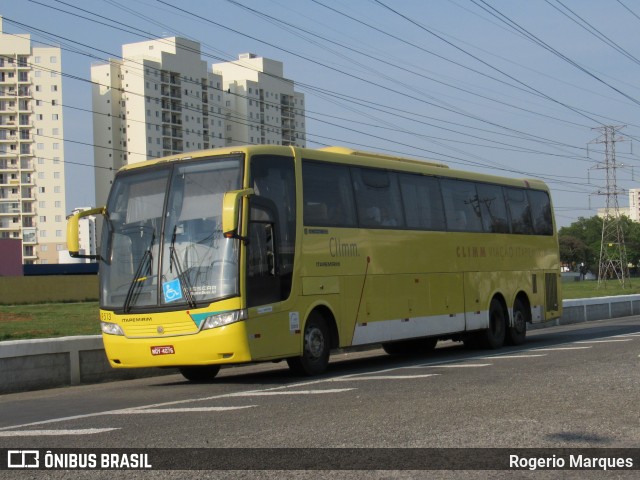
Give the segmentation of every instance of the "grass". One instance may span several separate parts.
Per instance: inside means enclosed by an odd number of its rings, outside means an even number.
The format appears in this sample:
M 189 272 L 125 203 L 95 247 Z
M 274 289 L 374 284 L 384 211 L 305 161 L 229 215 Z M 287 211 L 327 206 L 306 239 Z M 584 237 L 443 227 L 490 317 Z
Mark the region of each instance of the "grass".
M 597 280 L 591 280 L 576 282 L 562 282 L 562 295 L 563 299 L 589 298 L 596 297 L 636 294 L 640 294 L 640 278 L 632 278 L 623 289 L 617 280 L 611 280 L 599 286 Z
M 99 321 L 98 302 L 83 302 L 81 303 L 60 303 L 29 305 L 7 306 L 0 305 L 0 341 L 11 340 L 100 334 Z M 596 281 L 562 282 L 562 299 L 586 298 L 617 295 L 640 294 L 640 279 L 631 279 L 631 285 L 624 289 L 620 287 L 619 282 L 615 281 L 610 281 L 599 287 Z
M 57 337 L 79 335 L 100 334 L 98 302 L 84 302 L 82 303 L 57 303 L 32 305 L 0 306 L 0 341 L 10 340 Z

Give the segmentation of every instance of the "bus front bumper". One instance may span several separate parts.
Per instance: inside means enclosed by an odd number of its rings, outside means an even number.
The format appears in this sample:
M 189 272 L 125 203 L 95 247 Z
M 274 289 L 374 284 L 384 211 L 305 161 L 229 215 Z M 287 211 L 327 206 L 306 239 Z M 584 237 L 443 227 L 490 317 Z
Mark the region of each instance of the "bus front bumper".
M 130 338 L 118 335 L 103 334 L 103 341 L 107 357 L 111 366 L 117 368 L 170 367 L 220 364 L 243 363 L 251 361 L 244 320 L 230 325 L 202 331 L 196 334 L 177 336 L 161 336 L 150 338 Z

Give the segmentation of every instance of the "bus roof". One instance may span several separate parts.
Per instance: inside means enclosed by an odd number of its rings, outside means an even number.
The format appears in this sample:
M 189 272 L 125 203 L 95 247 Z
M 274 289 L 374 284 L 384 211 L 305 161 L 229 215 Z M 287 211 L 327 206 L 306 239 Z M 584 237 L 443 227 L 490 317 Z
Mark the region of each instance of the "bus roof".
M 415 167 L 421 167 L 418 173 L 479 181 L 539 189 L 548 190 L 546 184 L 538 179 L 505 177 L 480 173 L 464 170 L 452 169 L 444 163 L 352 149 L 346 147 L 334 146 L 312 149 L 289 146 L 265 145 L 245 145 L 187 152 L 123 166 L 120 171 L 142 168 L 161 164 L 201 158 L 216 155 L 244 154 L 248 155 L 267 154 L 294 156 L 318 160 L 336 160 L 340 163 L 354 163 L 360 165 L 370 164 L 375 168 L 383 168 L 410 171 L 416 171 Z

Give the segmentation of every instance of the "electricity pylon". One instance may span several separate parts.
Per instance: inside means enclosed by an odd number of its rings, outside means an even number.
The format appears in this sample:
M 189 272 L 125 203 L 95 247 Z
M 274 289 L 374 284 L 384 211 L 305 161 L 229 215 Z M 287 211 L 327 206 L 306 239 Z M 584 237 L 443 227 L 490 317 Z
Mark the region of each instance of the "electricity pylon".
M 622 222 L 618 201 L 618 195 L 625 192 L 617 188 L 616 173 L 615 144 L 619 141 L 624 141 L 623 137 L 617 136 L 617 132 L 624 126 L 604 126 L 595 129 L 603 133 L 590 143 L 605 143 L 605 157 L 604 162 L 600 162 L 593 168 L 604 169 L 606 173 L 606 186 L 604 191 L 600 190 L 595 194 L 606 196 L 606 206 L 604 212 L 598 274 L 598 287 L 605 286 L 608 279 L 617 279 L 623 288 L 629 285 L 629 274 Z

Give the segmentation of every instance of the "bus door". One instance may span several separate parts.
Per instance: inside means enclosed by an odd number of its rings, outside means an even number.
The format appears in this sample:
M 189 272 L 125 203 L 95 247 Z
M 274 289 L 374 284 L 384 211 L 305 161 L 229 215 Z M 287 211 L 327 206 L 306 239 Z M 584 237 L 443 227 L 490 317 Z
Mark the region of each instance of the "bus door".
M 250 158 L 251 186 L 254 192 L 249 201 L 249 221 L 247 230 L 245 292 L 249 318 L 247 324 L 252 359 L 270 358 L 299 353 L 301 342 L 299 311 L 291 311 L 289 299 L 292 287 L 296 229 L 296 204 L 294 158 L 274 155 L 257 155 Z

